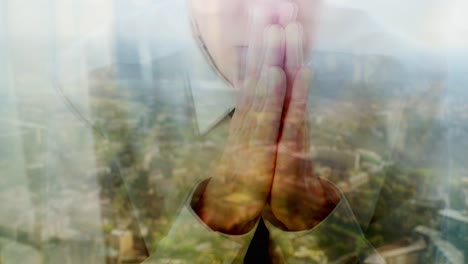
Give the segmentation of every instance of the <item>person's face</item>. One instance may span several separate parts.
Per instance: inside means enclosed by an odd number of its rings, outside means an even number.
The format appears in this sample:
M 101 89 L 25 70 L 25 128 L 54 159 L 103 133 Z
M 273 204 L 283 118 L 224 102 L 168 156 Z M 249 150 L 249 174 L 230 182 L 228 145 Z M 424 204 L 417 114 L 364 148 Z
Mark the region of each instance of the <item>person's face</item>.
M 253 9 L 271 15 L 272 19 L 271 24 L 278 23 L 275 19 L 282 10 L 281 3 L 288 2 L 295 4 L 297 12 L 296 21 L 302 24 L 304 36 L 304 54 L 308 54 L 310 50 L 319 12 L 321 0 L 189 0 L 191 3 L 193 18 L 198 26 L 200 36 L 216 66 L 229 81 L 234 84 L 239 80 L 240 72 L 244 69 L 246 51 L 250 39 L 249 28 L 250 19 Z

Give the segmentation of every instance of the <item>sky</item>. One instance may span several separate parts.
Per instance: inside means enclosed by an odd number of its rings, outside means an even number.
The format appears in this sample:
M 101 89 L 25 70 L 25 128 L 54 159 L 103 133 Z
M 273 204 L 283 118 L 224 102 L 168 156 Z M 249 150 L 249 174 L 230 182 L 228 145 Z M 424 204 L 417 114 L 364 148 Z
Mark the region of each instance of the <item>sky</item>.
M 412 0 L 406 1 L 384 0 L 323 0 L 328 4 L 340 7 L 346 7 L 360 10 L 365 12 L 392 33 L 427 49 L 439 49 L 460 50 L 468 46 L 468 17 L 464 14 L 468 12 L 468 1 L 464 0 Z M 0 0 L 3 7 L 7 6 L 8 23 L 13 32 L 24 35 L 38 36 L 42 33 L 47 33 L 44 28 L 50 21 L 52 11 L 56 13 L 56 19 L 61 22 L 54 24 L 62 34 L 76 34 L 76 19 L 81 17 L 80 33 L 94 30 L 98 26 L 111 22 L 113 18 L 113 5 L 117 2 L 128 2 L 129 10 L 144 9 L 146 5 L 168 1 L 166 0 L 158 0 L 150 1 L 146 0 L 134 1 L 110 0 L 64 0 L 58 1 L 38 0 L 33 2 L 25 0 Z M 81 9 L 81 14 L 76 12 Z
M 458 51 L 465 50 L 468 45 L 468 17 L 466 14 L 468 11 L 468 1 L 464 0 L 414 0 L 406 1 L 384 0 L 328 0 L 327 3 L 342 7 L 346 7 L 358 9 L 364 11 L 375 20 L 382 25 L 392 33 L 428 50 Z
M 0 32 L 7 30 L 7 43 L 10 48 L 10 58 L 19 58 L 27 67 L 34 66 L 32 58 L 36 56 L 37 68 L 43 68 L 44 62 L 51 58 L 50 53 L 54 48 L 50 39 L 56 37 L 61 39 L 55 48 L 72 49 L 80 42 L 86 42 L 95 51 L 88 57 L 92 60 L 101 60 L 102 55 L 106 55 L 103 61 L 109 61 L 113 30 L 112 25 L 116 18 L 115 3 L 125 3 L 125 9 L 129 17 L 133 13 L 144 12 L 151 5 L 175 2 L 185 0 L 141 0 L 137 1 L 123 0 L 62 0 L 58 1 L 42 0 L 31 1 L 27 0 L 0 0 L 0 28 Z M 468 9 L 468 0 L 411 0 L 407 1 L 383 0 L 324 0 L 327 4 L 337 7 L 350 8 L 363 11 L 385 31 L 423 51 L 461 54 L 468 55 L 468 16 L 464 14 Z M 157 32 L 149 26 L 138 26 L 138 32 L 146 36 L 156 36 L 160 34 L 170 32 Z M 144 20 L 140 19 L 139 25 L 149 25 Z M 157 20 L 157 15 L 146 18 L 150 20 Z M 6 36 L 0 33 L 0 44 L 2 43 L 1 37 Z M 31 50 L 46 52 L 38 52 L 31 54 Z

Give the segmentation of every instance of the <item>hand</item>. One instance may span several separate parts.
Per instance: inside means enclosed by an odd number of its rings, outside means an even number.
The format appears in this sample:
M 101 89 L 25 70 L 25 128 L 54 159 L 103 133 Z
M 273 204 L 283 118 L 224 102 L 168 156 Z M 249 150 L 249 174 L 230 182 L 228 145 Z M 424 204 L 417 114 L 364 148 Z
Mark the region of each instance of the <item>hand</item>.
M 264 19 L 257 19 L 253 27 L 260 39 L 254 38 L 249 46 L 250 49 L 259 50 L 264 56 L 252 56 L 257 52 L 251 52 L 247 59 L 247 65 L 249 70 L 240 90 L 235 114 L 230 124 L 230 135 L 219 165 L 214 175 L 208 184 L 201 198 L 201 204 L 197 212 L 203 221 L 214 230 L 232 234 L 239 234 L 244 233 L 251 229 L 260 215 L 267 201 L 273 180 L 276 150 L 276 145 L 286 90 L 286 77 L 284 71 L 280 68 L 284 60 L 284 29 L 279 26 L 270 26 L 265 30 L 268 20 L 265 15 Z M 265 40 L 261 37 L 265 31 Z
M 287 74 L 287 81 L 288 85 L 283 113 L 282 130 L 278 143 L 278 148 L 274 178 L 271 193 L 270 207 L 274 217 L 291 231 L 305 230 L 309 229 L 324 219 L 338 202 L 339 198 L 333 187 L 314 175 L 313 165 L 309 156 L 309 136 L 307 122 L 307 103 L 311 78 L 311 71 L 303 66 L 303 45 L 301 25 L 293 22 L 288 25 L 285 30 L 286 40 L 285 70 Z

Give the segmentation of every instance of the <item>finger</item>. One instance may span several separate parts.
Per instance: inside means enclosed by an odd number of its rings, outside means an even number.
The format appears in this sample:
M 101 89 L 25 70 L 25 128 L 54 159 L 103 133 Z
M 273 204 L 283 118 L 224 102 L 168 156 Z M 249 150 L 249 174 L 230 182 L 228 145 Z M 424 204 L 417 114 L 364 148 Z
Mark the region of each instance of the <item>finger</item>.
M 291 97 L 287 111 L 285 115 L 284 124 L 280 144 L 297 144 L 304 145 L 302 144 L 308 135 L 304 135 L 307 113 L 307 104 L 310 84 L 312 77 L 310 70 L 306 68 L 303 68 L 297 73 L 291 93 Z M 297 150 L 297 146 L 290 146 Z
M 283 69 L 278 67 L 273 67 L 269 69 L 268 91 L 268 95 L 263 109 L 261 111 L 269 113 L 274 113 L 276 118 L 280 118 L 282 113 L 283 106 L 286 89 L 286 77 Z
M 277 8 L 278 8 L 277 12 L 278 16 L 278 24 L 285 28 L 286 26 L 296 20 L 297 16 L 298 7 L 296 3 L 287 1 L 284 1 L 279 3 Z
M 251 79 L 244 81 L 244 82 L 237 95 L 235 113 L 232 121 L 236 121 L 239 116 L 244 115 L 249 111 L 252 106 L 254 100 L 255 94 L 255 88 L 254 88 L 257 82 L 256 80 Z
M 313 177 L 313 169 L 312 162 L 310 159 L 310 154 L 308 126 L 307 122 L 300 123 L 302 124 L 292 123 L 288 124 L 289 129 L 287 133 L 290 135 L 291 140 L 282 139 L 278 144 L 276 171 L 278 176 L 276 179 L 280 181 L 282 186 L 293 186 L 300 187 L 300 184 L 305 184 L 302 180 L 298 182 L 298 178 L 304 179 L 305 176 Z
M 297 72 L 303 65 L 304 61 L 303 56 L 303 45 L 304 47 L 303 38 L 303 31 L 302 26 L 298 23 L 291 23 L 285 28 L 286 41 L 286 45 L 285 66 L 287 75 L 289 80 L 294 80 Z
M 275 169 L 275 178 L 276 184 L 280 184 L 281 188 L 294 187 L 300 187 L 305 184 L 305 179 L 309 177 L 313 177 L 313 164 L 309 156 L 303 155 L 297 155 L 291 151 L 283 148 L 279 147 L 277 157 Z M 297 190 L 301 188 L 297 188 Z
M 250 78 L 244 81 L 242 86 L 239 90 L 237 97 L 235 111 L 230 123 L 229 131 L 229 135 L 226 147 L 235 150 L 241 149 L 246 147 L 249 143 L 249 133 L 255 126 L 255 121 L 249 113 L 253 111 L 253 107 L 256 95 L 256 88 L 258 80 Z
M 277 67 L 273 67 L 268 69 L 267 91 L 267 95 L 264 102 L 263 107 L 257 116 L 257 122 L 254 134 L 253 141 L 258 144 L 275 147 L 278 137 L 281 120 L 283 106 L 286 90 L 286 76 L 283 70 Z
M 262 64 L 265 44 L 264 35 L 265 28 L 272 23 L 273 19 L 273 12 L 269 11 L 270 7 L 256 5 L 251 8 L 250 13 L 250 21 L 249 25 L 250 29 L 248 46 L 246 58 L 246 62 L 245 77 L 254 76 L 260 75 L 260 69 Z
M 270 92 L 274 88 L 269 87 L 269 80 L 272 76 L 270 75 L 275 75 L 275 70 L 272 70 L 272 68 L 282 68 L 284 59 L 284 51 L 285 41 L 284 30 L 280 26 L 276 25 L 270 25 L 265 31 L 266 48 L 265 50 L 264 61 L 262 69 L 262 73 L 259 82 L 255 87 L 255 98 L 253 104 L 253 110 L 259 112 L 263 110 L 266 99 Z
M 251 106 L 245 114 L 244 122 L 242 125 L 242 129 L 240 137 L 246 140 L 247 145 L 252 142 L 253 134 L 260 119 L 260 115 L 261 111 L 264 106 L 267 96 L 269 75 L 268 68 L 265 68 L 261 73 L 261 75 L 258 81 L 252 83 L 251 89 L 253 93 L 253 99 L 251 103 Z
M 283 68 L 285 47 L 285 38 L 284 31 L 282 27 L 278 25 L 270 25 L 265 32 L 266 45 L 266 49 L 264 54 L 264 58 L 263 67 L 269 68 L 270 67 L 279 67 Z

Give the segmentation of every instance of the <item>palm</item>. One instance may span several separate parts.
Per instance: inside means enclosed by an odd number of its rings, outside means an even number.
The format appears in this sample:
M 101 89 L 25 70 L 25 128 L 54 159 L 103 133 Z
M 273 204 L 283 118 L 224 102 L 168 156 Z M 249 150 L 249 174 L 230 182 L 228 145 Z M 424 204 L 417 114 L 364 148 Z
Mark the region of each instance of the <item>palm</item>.
M 325 217 L 331 211 L 327 207 L 337 201 L 336 196 L 331 187 L 314 175 L 313 166 L 309 156 L 308 128 L 307 123 L 307 101 L 311 79 L 311 72 L 303 66 L 302 51 L 302 34 L 300 25 L 293 23 L 286 28 L 286 70 L 288 82 L 287 95 L 284 107 L 281 136 L 278 142 L 275 173 L 271 193 L 270 207 L 273 215 L 289 229 L 294 230 L 304 230 L 310 228 Z
M 257 57 L 250 58 L 251 71 L 241 87 L 236 109 L 230 128 L 230 135 L 223 156 L 214 176 L 209 183 L 203 195 L 203 209 L 199 213 L 204 221 L 212 228 L 229 233 L 242 233 L 248 230 L 259 216 L 266 203 L 273 180 L 276 150 L 276 145 L 286 90 L 286 78 L 284 72 L 276 66 L 283 61 L 283 56 L 280 51 L 284 51 L 284 30 L 278 26 L 273 26 L 266 31 L 267 47 L 253 47 L 264 51 L 265 60 L 257 61 Z M 265 25 L 258 25 L 263 32 Z M 263 41 L 255 41 L 255 43 L 263 43 Z

